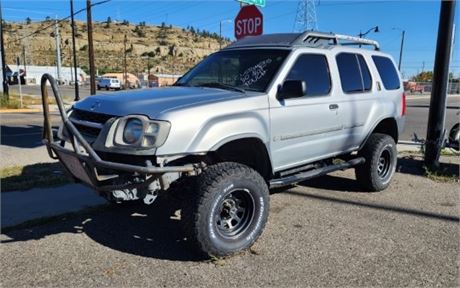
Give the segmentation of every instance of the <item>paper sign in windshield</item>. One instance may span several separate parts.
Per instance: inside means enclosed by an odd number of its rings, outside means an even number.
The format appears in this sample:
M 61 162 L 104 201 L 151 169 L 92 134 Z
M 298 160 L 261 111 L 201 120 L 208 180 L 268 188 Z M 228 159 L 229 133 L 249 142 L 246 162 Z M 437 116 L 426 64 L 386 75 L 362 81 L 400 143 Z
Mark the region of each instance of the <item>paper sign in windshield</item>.
M 266 59 L 247 69 L 243 72 L 244 73 L 239 74 L 239 79 L 244 86 L 248 86 L 248 87 L 255 83 L 262 78 L 263 78 L 267 71 L 266 66 L 272 62 L 272 60 L 270 59 Z

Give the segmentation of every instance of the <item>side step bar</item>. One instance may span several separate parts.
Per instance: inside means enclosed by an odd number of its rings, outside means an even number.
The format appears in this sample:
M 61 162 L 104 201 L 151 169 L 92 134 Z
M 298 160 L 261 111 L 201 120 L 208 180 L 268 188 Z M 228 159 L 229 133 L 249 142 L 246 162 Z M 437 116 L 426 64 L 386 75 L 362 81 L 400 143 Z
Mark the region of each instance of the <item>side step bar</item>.
M 327 166 L 293 175 L 276 179 L 270 180 L 270 188 L 276 188 L 298 183 L 307 180 L 320 176 L 336 171 L 340 170 L 344 170 L 362 164 L 366 161 L 364 157 L 359 157 L 340 164 L 332 165 Z

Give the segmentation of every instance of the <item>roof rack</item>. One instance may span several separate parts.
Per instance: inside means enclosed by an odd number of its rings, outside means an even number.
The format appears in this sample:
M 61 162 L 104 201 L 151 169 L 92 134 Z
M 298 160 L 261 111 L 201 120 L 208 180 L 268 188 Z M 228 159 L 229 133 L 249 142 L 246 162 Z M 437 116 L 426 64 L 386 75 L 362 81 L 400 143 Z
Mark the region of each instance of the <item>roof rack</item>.
M 330 33 L 326 33 L 310 31 L 306 31 L 297 38 L 292 44 L 294 46 L 308 46 L 312 47 L 338 45 L 369 45 L 374 46 L 375 51 L 380 49 L 379 44 L 377 41 L 362 38 L 354 36 L 345 35 Z
M 267 46 L 274 47 L 282 47 L 284 48 L 297 47 L 328 48 L 339 45 L 373 45 L 375 50 L 379 50 L 379 43 L 375 41 L 358 37 L 331 33 L 326 33 L 314 31 L 308 31 L 301 33 L 292 33 L 268 34 L 257 36 L 249 36 L 232 43 L 223 49 L 228 49 L 254 47 L 263 47 Z

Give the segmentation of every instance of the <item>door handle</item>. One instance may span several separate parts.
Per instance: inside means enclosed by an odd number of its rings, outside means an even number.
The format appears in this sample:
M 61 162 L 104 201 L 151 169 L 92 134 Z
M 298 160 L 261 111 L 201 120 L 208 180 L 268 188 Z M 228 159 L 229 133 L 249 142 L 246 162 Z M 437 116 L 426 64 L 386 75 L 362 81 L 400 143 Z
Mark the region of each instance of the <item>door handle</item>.
M 339 105 L 337 104 L 330 104 L 329 107 L 330 110 L 337 110 L 339 107 Z

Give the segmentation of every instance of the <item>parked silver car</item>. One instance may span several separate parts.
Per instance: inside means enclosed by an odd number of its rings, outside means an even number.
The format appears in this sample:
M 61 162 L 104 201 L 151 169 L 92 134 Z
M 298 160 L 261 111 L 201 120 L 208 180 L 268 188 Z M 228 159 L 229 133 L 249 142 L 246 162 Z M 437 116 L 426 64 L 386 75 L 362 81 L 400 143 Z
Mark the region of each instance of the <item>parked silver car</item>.
M 104 88 L 104 89 L 108 90 L 112 89 L 116 90 L 120 90 L 122 86 L 119 80 L 114 78 L 100 78 L 97 82 L 97 89 L 100 90 Z
M 394 175 L 397 157 L 396 144 L 405 120 L 405 96 L 399 74 L 391 57 L 379 51 L 378 42 L 349 36 L 312 32 L 298 34 L 276 34 L 245 38 L 208 57 L 178 80 L 174 87 L 92 96 L 77 103 L 66 113 L 61 107 L 61 114 L 64 123 L 58 134 L 60 139 L 53 140 L 50 126 L 46 128 L 47 145 L 53 156 L 57 156 L 76 180 L 91 186 L 102 195 L 117 202 L 139 199 L 150 205 L 158 195 L 174 195 L 183 200 L 181 216 L 189 238 L 205 255 L 216 256 L 230 255 L 250 247 L 261 234 L 268 218 L 269 206 L 269 189 L 290 185 L 338 170 L 355 167 L 357 179 L 365 191 L 379 191 L 386 188 Z M 71 143 L 71 149 L 66 148 L 63 140 Z M 370 46 L 374 49 L 357 48 L 353 46 Z

